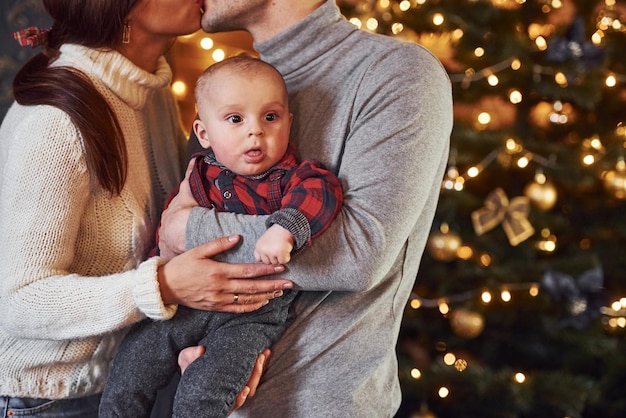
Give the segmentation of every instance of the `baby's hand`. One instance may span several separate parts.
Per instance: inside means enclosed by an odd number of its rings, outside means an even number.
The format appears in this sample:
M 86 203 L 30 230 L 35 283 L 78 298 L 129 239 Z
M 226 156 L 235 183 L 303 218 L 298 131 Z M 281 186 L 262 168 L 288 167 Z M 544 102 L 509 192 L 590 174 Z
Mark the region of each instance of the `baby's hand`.
M 290 260 L 291 252 L 293 248 L 295 240 L 292 234 L 286 229 L 274 223 L 259 239 L 256 244 L 254 255 L 257 261 L 267 264 L 287 264 Z

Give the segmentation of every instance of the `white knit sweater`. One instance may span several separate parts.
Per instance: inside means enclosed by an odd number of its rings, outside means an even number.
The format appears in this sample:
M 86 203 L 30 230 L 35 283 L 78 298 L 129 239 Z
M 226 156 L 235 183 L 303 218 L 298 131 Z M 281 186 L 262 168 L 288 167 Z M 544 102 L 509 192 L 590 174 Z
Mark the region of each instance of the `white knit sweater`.
M 172 72 L 163 58 L 154 74 L 146 73 L 117 52 L 92 50 L 76 45 L 63 45 L 59 59 L 52 65 L 76 68 L 89 76 L 117 114 L 126 142 L 129 159 L 128 179 L 120 196 L 111 198 L 98 184 L 86 167 L 82 137 L 65 113 L 54 107 L 13 105 L 2 123 L 0 133 L 0 396 L 59 398 L 78 397 L 101 393 L 112 357 L 126 327 L 146 317 L 169 319 L 177 307 L 162 305 L 155 271 L 161 261 L 156 257 L 143 262 L 154 241 L 154 233 L 165 197 L 180 180 L 185 137 L 181 128 L 176 105 L 169 88 Z

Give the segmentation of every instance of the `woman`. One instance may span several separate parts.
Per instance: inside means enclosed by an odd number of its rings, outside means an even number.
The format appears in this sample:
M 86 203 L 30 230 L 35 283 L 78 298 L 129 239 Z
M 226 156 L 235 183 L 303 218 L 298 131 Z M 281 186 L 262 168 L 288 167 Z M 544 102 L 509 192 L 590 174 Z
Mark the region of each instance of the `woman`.
M 0 312 L 0 414 L 39 417 L 95 417 L 112 356 L 127 326 L 146 317 L 169 320 L 180 303 L 194 308 L 243 313 L 256 309 L 292 283 L 285 280 L 252 280 L 256 277 L 282 271 L 266 265 L 228 265 L 209 258 L 236 245 L 239 237 L 226 237 L 194 249 L 167 262 L 157 257 L 144 260 L 154 243 L 154 234 L 164 199 L 180 179 L 183 136 L 170 90 L 171 70 L 162 55 L 178 35 L 192 33 L 199 28 L 202 1 L 193 0 L 43 0 L 44 5 L 54 22 L 42 52 L 26 64 L 17 75 L 13 85 L 16 101 L 0 126 Z

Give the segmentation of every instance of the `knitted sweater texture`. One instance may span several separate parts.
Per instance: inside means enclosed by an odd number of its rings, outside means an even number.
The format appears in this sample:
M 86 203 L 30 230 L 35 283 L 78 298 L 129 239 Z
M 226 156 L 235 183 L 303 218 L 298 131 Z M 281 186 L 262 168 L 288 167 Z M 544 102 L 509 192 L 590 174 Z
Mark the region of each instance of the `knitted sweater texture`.
M 275 65 L 285 77 L 294 118 L 291 134 L 302 158 L 319 160 L 338 175 L 344 190 L 344 207 L 328 230 L 305 251 L 293 257 L 284 276 L 293 280 L 303 291 L 295 302 L 295 320 L 272 350 L 269 364 L 256 394 L 232 417 L 325 418 L 339 417 L 378 418 L 392 417 L 400 406 L 401 398 L 395 349 L 404 308 L 409 298 L 436 208 L 443 173 L 446 167 L 452 121 L 452 100 L 450 82 L 441 64 L 421 46 L 358 30 L 341 16 L 333 0 L 329 0 L 301 22 L 255 47 L 263 59 Z M 243 217 L 194 207 L 187 226 L 187 243 L 192 246 L 224 234 L 239 233 L 245 237 L 238 255 L 230 260 L 249 261 L 255 240 L 264 232 L 263 217 Z
M 76 45 L 63 45 L 59 57 L 52 65 L 75 68 L 88 76 L 116 113 L 123 132 L 129 157 L 128 178 L 120 195 L 112 197 L 102 189 L 86 167 L 83 139 L 67 114 L 54 107 L 13 105 L 3 121 L 0 131 L 0 329 L 0 395 L 59 399 L 86 396 L 101 392 L 108 372 L 109 364 L 127 326 L 147 317 L 166 320 L 174 314 L 176 307 L 162 305 L 155 271 L 161 261 L 157 257 L 143 261 L 153 244 L 155 230 L 165 198 L 181 179 L 181 157 L 185 140 L 176 105 L 169 88 L 172 74 L 166 60 L 162 58 L 155 73 L 146 73 L 117 52 L 94 50 Z

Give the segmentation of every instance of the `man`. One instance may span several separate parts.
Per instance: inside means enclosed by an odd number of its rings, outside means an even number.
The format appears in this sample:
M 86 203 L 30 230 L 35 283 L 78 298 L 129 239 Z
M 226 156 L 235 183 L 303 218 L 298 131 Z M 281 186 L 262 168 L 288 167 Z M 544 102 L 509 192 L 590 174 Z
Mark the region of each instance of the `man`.
M 356 29 L 341 16 L 334 0 L 277 0 L 231 1 L 206 0 L 202 26 L 207 32 L 248 30 L 262 59 L 276 66 L 286 79 L 294 118 L 291 137 L 302 158 L 318 159 L 339 176 L 344 189 L 344 207 L 329 229 L 307 251 L 292 257 L 286 276 L 304 291 L 296 302 L 294 321 L 276 345 L 255 396 L 233 415 L 239 417 L 393 417 L 401 402 L 395 348 L 404 307 L 408 301 L 435 212 L 442 177 L 447 161 L 452 120 L 452 103 L 449 79 L 440 63 L 422 47 Z M 250 261 L 257 238 L 265 231 L 264 217 L 227 214 L 197 207 L 187 193 L 181 192 L 163 217 L 161 244 L 173 253 L 183 252 L 182 229 L 185 233 L 187 249 L 216 237 L 235 233 L 244 236 L 242 245 L 226 259 L 232 262 Z

